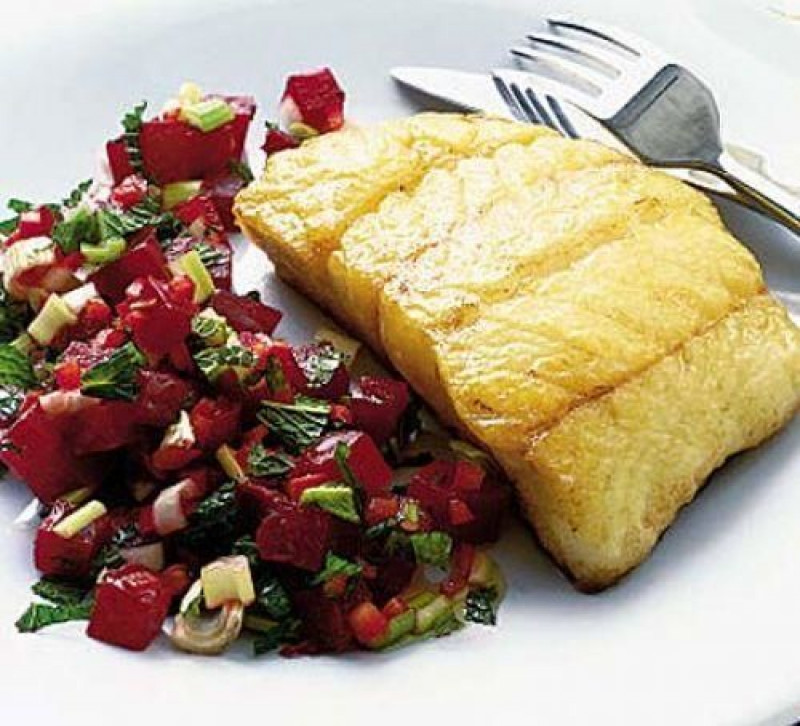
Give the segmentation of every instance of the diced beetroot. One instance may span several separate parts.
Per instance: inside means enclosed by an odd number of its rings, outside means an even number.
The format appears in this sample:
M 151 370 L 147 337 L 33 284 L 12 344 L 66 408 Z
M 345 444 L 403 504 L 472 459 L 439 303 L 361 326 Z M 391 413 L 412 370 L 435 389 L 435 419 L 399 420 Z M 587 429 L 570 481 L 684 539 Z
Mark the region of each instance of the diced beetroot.
M 197 309 L 193 301 L 193 285 L 188 278 L 181 277 L 165 282 L 152 277 L 136 279 L 126 290 L 126 299 L 116 307 L 124 323 L 131 331 L 135 343 L 143 351 L 156 357 L 168 354 L 171 350 L 185 341 L 191 331 L 191 321 Z
M 353 475 L 363 488 L 369 497 L 384 496 L 390 491 L 392 472 L 373 441 L 367 434 L 357 431 L 345 431 L 329 434 L 303 452 L 296 462 L 291 474 L 292 478 L 310 474 L 323 474 L 330 481 L 342 481 L 343 474 L 335 457 L 336 447 L 341 444 L 348 448 L 347 465 Z
M 347 405 L 334 403 L 331 405 L 330 418 L 331 422 L 334 427 L 352 426 L 354 422 L 353 414 Z
M 226 318 L 230 326 L 238 332 L 263 332 L 271 335 L 282 316 L 281 312 L 250 297 L 236 295 L 227 291 L 221 290 L 216 292 L 210 301 L 211 307 L 220 315 Z
M 316 571 L 321 568 L 327 551 L 331 528 L 331 518 L 327 513 L 316 509 L 302 509 L 295 505 L 285 504 L 267 514 L 261 522 L 256 535 L 256 540 L 260 556 L 266 561 L 290 565 L 310 571 Z
M 409 484 L 408 495 L 418 500 L 433 517 L 438 527 L 447 531 L 465 542 L 478 543 L 493 541 L 499 536 L 500 527 L 510 501 L 510 496 L 506 487 L 485 476 L 484 472 L 474 463 L 463 461 L 435 461 L 416 473 Z
M 159 573 L 159 576 L 165 589 L 169 592 L 171 601 L 174 602 L 182 597 L 194 581 L 186 564 L 178 563 L 169 566 Z
M 267 514 L 285 505 L 287 500 L 283 493 L 249 481 L 245 481 L 238 484 L 236 488 L 236 496 L 240 515 L 244 525 L 253 530 Z
M 335 360 L 336 352 L 329 343 L 319 343 L 293 348 L 294 357 L 304 376 L 304 383 L 300 391 L 312 397 L 333 400 L 341 398 L 348 392 L 350 385 L 349 373 L 343 359 L 340 358 L 334 370 L 330 370 L 328 366 L 331 360 Z M 324 365 L 320 365 L 320 361 L 324 361 Z
M 398 423 L 409 402 L 408 385 L 404 382 L 387 378 L 363 377 L 359 380 L 357 390 L 353 393 L 350 404 L 355 426 L 369 433 L 377 443 L 382 444 L 392 437 L 397 428 Z
M 305 375 L 295 359 L 291 346 L 282 341 L 275 341 L 268 351 L 266 376 L 272 398 L 284 401 L 291 401 L 296 393 L 304 389 L 306 382 Z
M 133 246 L 122 256 L 117 260 L 102 267 L 89 278 L 96 286 L 101 295 L 115 303 L 121 302 L 124 298 L 126 288 L 138 278 L 149 277 L 164 280 L 170 278 L 166 259 L 154 232 L 150 231 L 142 240 Z
M 383 636 L 388 632 L 389 620 L 372 602 L 365 602 L 356 606 L 348 615 L 348 621 L 353 632 L 359 643 L 367 647 L 376 647 Z
M 397 515 L 400 509 L 400 499 L 395 495 L 387 495 L 389 496 L 374 497 L 369 500 L 364 517 L 367 525 L 371 526 L 387 520 Z
M 60 390 L 76 390 L 80 388 L 81 382 L 81 368 L 78 362 L 73 359 L 67 359 L 55 365 L 54 372 L 54 377 L 56 384 Z
M 52 531 L 59 522 L 75 510 L 74 506 L 63 501 L 57 501 L 49 514 L 38 527 L 34 545 L 34 564 L 43 575 L 81 578 L 89 575 L 93 560 L 103 545 L 110 540 L 113 533 L 110 516 L 106 515 L 94 521 L 72 537 L 67 539 Z
M 158 635 L 168 612 L 173 593 L 172 589 L 167 587 L 159 576 L 141 565 L 130 564 L 116 570 L 108 571 L 102 576 L 96 588 L 95 601 L 87 632 L 89 636 L 101 641 L 133 650 L 145 650 Z
M 344 122 L 344 107 L 345 95 L 329 67 L 315 71 L 289 76 L 280 106 L 280 114 L 283 125 L 288 128 L 292 123 L 299 122 L 311 127 L 320 133 L 326 133 L 341 128 Z
M 293 476 L 287 480 L 285 487 L 286 493 L 292 501 L 299 502 L 305 490 L 331 483 L 331 479 L 326 473 L 309 473 L 297 476 Z
M 192 384 L 176 375 L 166 372 L 146 370 L 140 370 L 137 374 L 139 386 L 139 392 L 135 403 L 136 407 L 136 419 L 138 423 L 159 427 L 165 427 L 175 421 L 180 411 L 190 405 L 196 394 Z
M 158 472 L 163 473 L 179 470 L 187 466 L 202 456 L 202 451 L 193 447 L 185 447 L 173 445 L 160 446 L 152 455 L 151 460 L 153 468 Z
M 126 401 L 106 400 L 95 406 L 84 408 L 74 414 L 73 447 L 76 454 L 80 455 L 114 450 L 132 443 L 137 435 L 136 406 Z
M 227 232 L 237 232 L 238 228 L 232 211 L 235 197 L 247 184 L 240 175 L 226 172 L 204 180 L 202 188 L 212 201 Z
M 50 208 L 42 206 L 30 211 L 21 213 L 14 239 L 20 240 L 43 236 L 50 236 L 55 223 L 55 217 L 53 212 Z
M 95 486 L 99 484 L 105 468 L 102 462 L 93 458 L 77 456 L 73 450 L 70 439 L 73 428 L 71 416 L 50 416 L 44 412 L 35 397 L 29 395 L 22 412 L 3 438 L 8 445 L 0 453 L 0 460 L 8 466 L 16 476 L 26 482 L 37 497 L 46 503 L 52 503 L 59 495 L 83 486 Z
M 313 642 L 317 652 L 342 652 L 352 649 L 354 644 L 352 631 L 346 613 L 346 605 L 345 601 L 329 598 L 320 588 L 298 591 L 292 601 L 303 622 L 305 635 Z
M 134 174 L 127 177 L 114 187 L 111 193 L 111 201 L 118 205 L 123 209 L 128 209 L 143 201 L 146 198 L 148 189 L 146 180 L 138 175 Z
M 113 179 L 115 185 L 120 183 L 126 178 L 136 173 L 131 163 L 122 138 L 107 142 L 106 146 L 106 150 L 110 168 Z
M 199 448 L 214 451 L 223 444 L 229 442 L 235 437 L 239 430 L 241 407 L 239 403 L 226 398 L 201 398 L 190 411 L 190 418 Z
M 163 118 L 146 121 L 142 126 L 139 138 L 143 164 L 148 176 L 161 185 L 177 181 L 205 178 L 227 170 L 231 160 L 239 160 L 242 155 L 246 133 L 252 118 L 253 103 L 250 99 L 227 100 L 233 105 L 236 115 L 233 120 L 210 132 L 204 132 L 176 118 Z
M 296 138 L 273 125 L 268 125 L 266 130 L 264 143 L 260 146 L 267 155 L 271 155 L 287 149 L 297 148 L 300 144 Z
M 381 563 L 376 576 L 370 583 L 370 588 L 374 594 L 375 603 L 382 604 L 400 594 L 410 583 L 417 569 L 416 562 L 411 559 L 395 556 Z

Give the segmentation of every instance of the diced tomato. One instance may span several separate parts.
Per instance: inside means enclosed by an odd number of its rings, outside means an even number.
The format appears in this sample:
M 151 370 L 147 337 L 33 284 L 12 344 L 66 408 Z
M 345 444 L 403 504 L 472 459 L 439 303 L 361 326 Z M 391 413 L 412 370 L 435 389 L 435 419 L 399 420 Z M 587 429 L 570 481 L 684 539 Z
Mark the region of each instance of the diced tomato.
M 57 386 L 62 390 L 76 390 L 80 388 L 81 382 L 81 368 L 78 362 L 73 359 L 67 359 L 55 365 L 54 372 L 54 378 Z
M 329 434 L 303 452 L 296 462 L 292 472 L 292 478 L 310 474 L 323 474 L 331 481 L 341 481 L 344 475 L 335 456 L 337 446 L 342 445 L 347 449 L 347 466 L 369 497 L 384 496 L 389 492 L 392 478 L 392 472 L 374 443 L 367 434 L 357 431 L 345 431 Z
M 116 570 L 107 571 L 100 579 L 96 588 L 95 601 L 87 632 L 89 636 L 101 641 L 133 650 L 145 650 L 158 635 L 168 612 L 173 595 L 172 589 L 166 586 L 159 576 L 141 565 L 130 564 Z
M 348 621 L 355 636 L 359 643 L 367 647 L 374 647 L 379 644 L 380 640 L 388 632 L 389 620 L 372 602 L 364 602 L 355 607 L 348 615 Z
M 210 300 L 211 307 L 220 315 L 226 318 L 229 325 L 239 333 L 246 331 L 250 332 L 272 334 L 282 316 L 281 312 L 250 297 L 235 295 L 227 291 L 218 290 Z
M 156 357 L 164 356 L 177 346 L 183 343 L 191 331 L 191 321 L 197 309 L 192 300 L 193 286 L 189 279 L 183 277 L 175 278 L 168 283 L 152 277 L 138 279 L 127 288 L 125 300 L 116 307 L 126 326 L 131 330 L 134 341 L 141 350 Z
M 84 408 L 74 414 L 74 425 L 72 441 L 75 453 L 80 455 L 114 450 L 130 444 L 135 440 L 137 433 L 136 406 L 128 401 L 105 400 L 94 406 Z
M 299 147 L 300 143 L 295 137 L 273 125 L 269 125 L 266 130 L 264 141 L 261 148 L 268 156 L 279 152 L 285 150 Z
M 337 424 L 344 426 L 350 426 L 354 424 L 354 419 L 351 410 L 348 406 L 341 404 L 333 403 L 331 406 L 330 419 L 335 428 Z
M 154 232 L 150 231 L 139 242 L 132 245 L 128 251 L 117 260 L 102 267 L 93 274 L 90 279 L 96 286 L 101 295 L 115 303 L 121 302 L 125 296 L 125 290 L 131 283 L 140 278 L 149 277 L 166 281 L 170 275 L 167 265 L 167 261 L 156 236 Z
M 260 556 L 265 561 L 291 565 L 314 572 L 321 568 L 327 551 L 331 528 L 331 516 L 325 512 L 312 508 L 305 509 L 292 504 L 286 504 L 266 514 L 257 531 L 256 540 Z
M 213 399 L 209 398 L 201 398 L 190 411 L 190 418 L 197 441 L 197 445 L 202 449 L 214 451 L 223 444 L 231 441 L 238 434 L 241 411 L 241 404 L 226 398 Z
M 304 376 L 304 380 L 301 392 L 312 397 L 333 400 L 339 399 L 348 392 L 350 385 L 349 373 L 342 358 L 332 372 L 327 366 L 320 366 L 320 360 L 330 360 L 332 353 L 336 354 L 328 343 L 318 343 L 309 345 L 301 346 L 293 348 L 293 355 Z
M 175 421 L 180 411 L 191 404 L 196 394 L 194 386 L 189 382 L 172 373 L 148 370 L 141 370 L 136 374 L 139 385 L 139 391 L 136 401 L 136 420 L 140 423 L 151 426 L 164 427 Z
M 106 467 L 104 462 L 90 457 L 80 457 L 74 451 L 71 444 L 71 435 L 74 430 L 71 416 L 49 416 L 40 406 L 35 396 L 29 394 L 21 413 L 3 437 L 7 445 L 0 453 L 0 460 L 8 466 L 17 477 L 26 482 L 37 497 L 45 503 L 51 503 L 61 494 L 83 486 L 98 486 Z
M 395 516 L 399 513 L 400 507 L 399 499 L 396 495 L 372 497 L 367 505 L 364 517 L 367 525 L 371 526 L 387 520 Z
M 53 576 L 82 578 L 88 576 L 91 570 L 93 561 L 102 546 L 109 541 L 113 533 L 110 516 L 106 515 L 89 524 L 72 537 L 66 538 L 54 532 L 53 528 L 62 520 L 76 509 L 74 505 L 61 501 L 56 501 L 51 511 L 38 527 L 34 545 L 34 562 L 37 569 L 44 575 Z
M 233 120 L 210 132 L 204 132 L 176 118 L 163 118 L 146 121 L 142 126 L 139 138 L 143 164 L 149 178 L 162 185 L 172 182 L 190 179 L 202 179 L 227 170 L 231 160 L 239 160 L 242 156 L 245 138 L 254 110 L 254 104 L 247 99 L 236 99 L 233 104 L 236 115 Z
M 123 140 L 121 138 L 107 142 L 106 147 L 106 151 L 114 183 L 119 184 L 128 177 L 135 174 L 136 172 L 132 165 Z
M 387 378 L 363 377 L 358 380 L 358 386 L 351 398 L 350 405 L 355 426 L 369 433 L 378 444 L 384 443 L 394 435 L 401 417 L 410 402 L 407 383 Z
M 125 178 L 112 189 L 111 196 L 111 201 L 124 209 L 128 209 L 140 203 L 146 198 L 148 189 L 146 180 L 136 173 Z

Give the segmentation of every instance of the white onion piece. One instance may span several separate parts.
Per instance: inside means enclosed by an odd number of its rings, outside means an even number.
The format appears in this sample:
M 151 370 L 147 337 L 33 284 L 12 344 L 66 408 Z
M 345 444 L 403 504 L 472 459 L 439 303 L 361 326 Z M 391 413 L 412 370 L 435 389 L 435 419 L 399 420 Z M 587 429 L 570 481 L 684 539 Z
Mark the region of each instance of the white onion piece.
M 63 295 L 62 299 L 74 314 L 78 315 L 89 301 L 98 297 L 98 292 L 94 283 L 87 283 Z
M 53 415 L 68 414 L 77 412 L 97 405 L 100 403 L 99 399 L 83 395 L 80 391 L 75 390 L 73 391 L 55 391 L 42 395 L 39 399 L 39 403 L 44 411 L 48 414 Z
M 139 564 L 153 571 L 159 571 L 163 569 L 165 560 L 163 543 L 159 542 L 121 549 L 120 554 L 125 561 L 130 564 Z
M 158 496 L 153 504 L 153 519 L 156 532 L 163 536 L 179 531 L 187 526 L 188 522 L 183 510 L 181 499 L 181 494 L 186 487 L 192 484 L 191 480 L 184 480 L 162 491 Z

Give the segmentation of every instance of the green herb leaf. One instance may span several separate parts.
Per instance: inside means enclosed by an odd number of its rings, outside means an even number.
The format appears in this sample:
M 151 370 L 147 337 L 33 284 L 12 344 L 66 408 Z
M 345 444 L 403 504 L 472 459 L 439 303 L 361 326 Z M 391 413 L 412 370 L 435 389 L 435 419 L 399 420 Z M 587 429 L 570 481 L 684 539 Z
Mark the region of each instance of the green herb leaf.
M 225 256 L 224 252 L 219 248 L 212 245 L 206 242 L 199 242 L 194 248 L 206 268 L 209 269 L 224 262 Z
M 74 189 L 70 191 L 68 195 L 62 200 L 62 206 L 68 208 L 74 208 L 80 203 L 86 193 L 90 188 L 93 182 L 91 178 L 78 183 Z
M 98 229 L 99 241 L 117 237 L 127 237 L 146 227 L 158 226 L 163 216 L 158 201 L 148 196 L 145 200 L 125 211 L 120 211 L 109 209 L 101 209 L 96 213 Z
M 335 373 L 341 366 L 343 362 L 343 354 L 335 349 L 331 344 L 323 342 L 308 349 L 299 361 L 310 387 L 320 387 L 329 384 Z
M 335 484 L 306 488 L 302 494 L 300 500 L 300 505 L 314 505 L 347 522 L 357 523 L 361 521 L 356 502 L 354 490 L 350 486 Z
M 245 556 L 248 560 L 252 571 L 263 564 L 259 554 L 257 544 L 251 535 L 244 535 L 233 543 L 232 550 L 232 554 Z
M 235 482 L 227 482 L 202 501 L 189 517 L 189 527 L 176 535 L 177 541 L 189 550 L 199 550 L 209 555 L 221 555 L 229 551 L 236 534 L 236 524 L 238 509 L 235 490 L 236 486 Z
M 350 455 L 350 446 L 344 442 L 338 442 L 335 448 L 334 457 L 336 462 L 342 474 L 342 476 L 346 484 L 354 489 L 360 487 L 360 482 L 358 481 L 348 463 L 348 459 Z
M 57 605 L 76 605 L 85 602 L 89 592 L 86 588 L 71 582 L 54 578 L 44 577 L 32 586 L 32 592 L 45 600 Z
M 227 370 L 234 370 L 240 379 L 246 377 L 255 363 L 255 357 L 251 350 L 235 345 L 228 345 L 218 347 L 208 348 L 194 354 L 194 359 L 199 369 L 212 384 Z
M 18 215 L 34 210 L 36 205 L 29 201 L 13 198 L 8 200 L 7 206 L 10 210 Z
M 15 300 L 9 296 L 4 287 L 0 284 L 0 343 L 10 342 L 18 336 L 26 327 L 30 316 L 28 307 L 26 303 Z
M 121 554 L 121 550 L 134 546 L 141 542 L 141 534 L 135 524 L 129 524 L 117 530 L 107 544 L 103 546 L 93 560 L 93 571 L 98 572 L 103 569 L 115 569 L 124 565 L 125 561 Z
M 349 578 L 360 575 L 363 569 L 362 565 L 350 561 L 337 555 L 332 552 L 328 552 L 326 556 L 326 560 L 322 570 L 318 573 L 312 581 L 311 585 L 320 585 L 338 576 L 343 575 Z
M 240 178 L 244 182 L 248 184 L 254 180 L 254 175 L 250 167 L 245 161 L 232 159 L 229 162 L 229 169 L 232 174 Z
M 15 386 L 0 386 L 0 421 L 7 422 L 14 418 L 20 410 L 25 397 L 25 392 L 22 388 Z
M 85 395 L 98 398 L 132 400 L 136 397 L 138 390 L 136 379 L 136 372 L 147 363 L 146 357 L 131 341 L 112 352 L 108 359 L 95 365 L 83 373 L 81 377 L 81 392 Z
M 291 457 L 278 451 L 268 451 L 262 444 L 256 444 L 250 451 L 248 457 L 248 471 L 252 476 L 261 477 L 278 477 L 283 476 L 289 472 L 293 466 L 293 461 Z
M 86 603 L 63 605 L 54 605 L 35 603 L 30 605 L 23 615 L 15 623 L 17 630 L 21 633 L 32 633 L 52 625 L 77 620 L 88 620 L 91 614 L 92 604 Z
M 11 344 L 0 344 L 0 386 L 12 386 L 27 389 L 33 387 L 36 383 L 36 378 L 30 361 L 27 356 Z
M 416 558 L 418 563 L 444 568 L 448 566 L 453 543 L 451 536 L 443 532 L 415 533 L 409 537 Z
M 260 633 L 253 639 L 253 651 L 255 656 L 262 655 L 275 650 L 282 645 L 298 642 L 302 625 L 300 620 L 293 618 L 278 623 L 266 633 Z
M 143 101 L 124 115 L 121 123 L 124 130 L 123 140 L 128 157 L 132 167 L 139 172 L 143 172 L 143 166 L 139 135 L 142 127 L 144 113 L 147 107 L 147 102 Z
M 81 244 L 94 244 L 98 239 L 97 217 L 86 208 L 80 207 L 67 218 L 55 225 L 52 234 L 52 238 L 58 245 L 64 253 L 68 254 L 78 251 Z
M 496 588 L 491 587 L 487 588 L 473 589 L 468 592 L 466 600 L 464 615 L 465 619 L 472 622 L 484 625 L 495 625 L 497 621 L 498 595 Z
M 264 376 L 271 393 L 274 395 L 287 391 L 287 380 L 282 366 L 277 357 L 273 355 L 269 355 L 267 361 Z
M 291 603 L 287 592 L 280 581 L 271 574 L 260 574 L 256 579 L 256 600 L 254 606 L 256 610 L 262 612 L 272 619 L 283 620 L 290 616 L 292 610 Z
M 328 424 L 330 411 L 330 404 L 323 401 L 302 396 L 298 396 L 292 404 L 284 404 L 273 401 L 263 401 L 257 417 L 268 426 L 270 434 L 283 443 L 289 451 L 295 453 L 307 446 L 320 437 Z

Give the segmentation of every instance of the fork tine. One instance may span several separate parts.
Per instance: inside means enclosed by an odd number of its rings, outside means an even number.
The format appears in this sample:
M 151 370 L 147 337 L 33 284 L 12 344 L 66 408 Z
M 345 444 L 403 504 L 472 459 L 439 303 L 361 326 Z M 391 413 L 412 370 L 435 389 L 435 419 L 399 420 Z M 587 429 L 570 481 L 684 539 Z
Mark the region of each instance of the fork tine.
M 665 60 L 665 56 L 661 50 L 647 41 L 631 33 L 619 29 L 614 26 L 587 20 L 567 15 L 565 16 L 557 15 L 546 18 L 549 26 L 558 30 L 565 30 L 590 36 L 610 44 L 617 49 L 638 57 L 645 57 L 660 61 Z
M 520 106 L 516 98 L 512 93 L 508 84 L 501 78 L 494 74 L 492 79 L 501 97 L 508 107 L 512 115 L 518 120 L 524 122 L 530 120 Z
M 532 70 L 525 71 L 504 69 L 494 69 L 491 75 L 496 79 L 500 79 L 508 86 L 515 84 L 522 88 L 532 87 L 540 95 L 549 95 L 560 100 L 567 101 L 583 109 L 590 114 L 600 118 L 605 118 L 610 111 L 602 95 L 594 96 L 575 86 L 543 77 Z
M 557 99 L 547 94 L 546 100 L 551 112 L 551 116 L 556 120 L 557 124 L 554 128 L 559 131 L 565 136 L 569 138 L 576 139 L 580 136 L 571 121 L 564 111 Z M 529 94 L 534 92 L 530 89 L 528 89 Z
M 621 71 L 620 67 L 626 65 L 629 59 L 625 56 L 612 51 L 607 51 L 595 44 L 586 43 L 561 35 L 550 33 L 529 33 L 526 38 L 533 44 L 552 47 L 569 54 L 573 54 L 578 58 L 590 61 L 611 75 L 618 75 Z
M 610 81 L 608 76 L 593 69 L 585 64 L 555 55 L 550 48 L 541 50 L 518 46 L 511 49 L 511 53 L 517 57 L 543 64 L 567 79 L 573 82 L 586 85 L 596 94 L 600 93 L 604 84 Z

